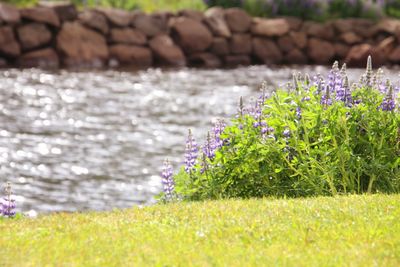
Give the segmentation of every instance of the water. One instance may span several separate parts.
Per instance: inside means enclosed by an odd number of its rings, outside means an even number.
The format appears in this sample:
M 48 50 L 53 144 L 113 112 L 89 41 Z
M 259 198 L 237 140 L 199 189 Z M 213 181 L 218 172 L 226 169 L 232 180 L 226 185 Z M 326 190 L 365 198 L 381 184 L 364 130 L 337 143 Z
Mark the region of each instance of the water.
M 184 144 L 188 128 L 192 129 L 197 140 L 202 143 L 213 119 L 222 117 L 230 118 L 236 111 L 239 97 L 243 96 L 246 102 L 259 94 L 258 89 L 262 81 L 267 81 L 273 87 L 291 80 L 293 68 L 270 69 L 264 66 L 254 66 L 227 70 L 208 70 L 188 69 L 170 70 L 152 69 L 138 72 L 118 71 L 73 72 L 69 71 L 49 72 L 37 69 L 0 71 L 0 182 L 11 181 L 19 209 L 23 211 L 34 210 L 40 212 L 62 211 L 105 210 L 130 207 L 134 205 L 155 203 L 154 197 L 161 189 L 159 173 L 163 161 L 167 156 L 177 168 L 183 161 Z M 327 73 L 324 67 L 311 68 L 301 67 L 300 71 Z M 362 70 L 351 70 L 351 77 L 357 77 Z M 392 77 L 397 76 L 397 71 L 389 71 Z

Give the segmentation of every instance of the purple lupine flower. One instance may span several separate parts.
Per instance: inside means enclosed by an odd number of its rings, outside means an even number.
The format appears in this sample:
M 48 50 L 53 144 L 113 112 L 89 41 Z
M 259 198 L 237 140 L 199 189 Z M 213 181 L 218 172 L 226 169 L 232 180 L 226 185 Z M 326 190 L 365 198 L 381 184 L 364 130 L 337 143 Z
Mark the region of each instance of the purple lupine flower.
M 300 107 L 297 107 L 296 110 L 296 117 L 299 121 L 300 120 L 302 116 L 302 112 Z
M 395 109 L 396 105 L 395 100 L 393 94 L 393 86 L 391 85 L 389 85 L 389 90 L 387 94 L 383 100 L 379 108 L 383 110 L 381 111 L 392 111 Z
M 328 82 L 327 86 L 329 87 L 330 93 L 332 93 L 335 91 L 337 83 L 337 81 L 339 77 L 340 73 L 337 60 L 335 61 L 328 75 Z
M 255 103 L 254 107 L 250 107 L 249 111 L 249 115 L 253 117 L 256 121 L 259 121 L 261 119 L 262 113 L 262 109 L 264 104 L 263 101 L 264 101 L 262 97 L 259 97 Z
M 188 174 L 189 173 L 194 170 L 194 166 L 195 166 L 198 154 L 198 146 L 194 138 L 190 129 L 188 131 L 188 135 L 186 143 L 185 156 L 185 170 Z
M 372 86 L 372 79 L 373 75 L 372 64 L 372 59 L 370 55 L 369 54 L 367 61 L 366 71 L 364 75 L 362 76 L 361 81 L 362 79 L 362 84 L 367 87 L 371 88 Z
M 262 137 L 265 138 L 265 137 L 268 138 L 274 138 L 273 132 L 276 130 L 272 127 L 268 127 L 266 124 L 261 130 Z
M 223 119 L 218 119 L 215 123 L 212 129 L 214 134 L 214 145 L 216 149 L 220 148 L 224 145 L 224 141 L 225 140 L 221 139 L 221 135 L 223 132 L 226 126 L 226 124 Z
M 208 167 L 207 156 L 205 153 L 202 153 L 201 164 L 200 162 L 201 167 L 200 172 L 202 174 L 207 171 Z
M 352 94 L 351 89 L 349 85 L 349 81 L 347 76 L 344 76 L 343 86 L 344 90 L 344 101 L 347 106 L 351 106 L 353 101 L 352 96 Z
M 165 196 L 166 200 L 172 200 L 174 192 L 175 186 L 175 184 L 173 178 L 173 171 L 172 166 L 167 158 L 164 162 L 161 176 L 162 178 L 163 189 Z
M 383 94 L 387 94 L 387 84 L 383 83 L 380 83 L 378 86 L 378 90 Z
M 202 148 L 203 152 L 210 160 L 214 159 L 215 155 L 216 148 L 214 139 L 211 136 L 209 131 L 207 134 L 207 138 L 205 143 Z
M 351 99 L 351 95 L 348 83 L 347 70 L 346 64 L 343 64 L 339 75 L 338 74 L 336 78 L 337 78 L 335 88 L 335 100 L 337 101 L 341 101 L 347 103 L 351 103 L 347 100 Z
M 336 87 L 335 98 L 336 101 L 340 101 L 345 102 L 346 96 L 346 88 L 345 90 L 344 86 L 339 86 L 341 87 Z
M 290 138 L 291 134 L 290 130 L 286 128 L 283 132 L 283 136 L 286 138 Z
M 326 86 L 325 90 L 325 94 L 322 95 L 321 100 L 321 104 L 324 106 L 328 106 L 332 104 L 332 100 L 330 96 L 330 90 L 329 86 Z
M 346 63 L 344 63 L 341 68 L 340 73 L 340 75 L 342 78 L 347 76 L 347 67 Z
M 321 74 L 319 73 L 314 76 L 313 77 L 313 86 L 318 87 L 318 86 L 323 80 L 323 78 Z
M 268 127 L 263 127 L 261 130 L 261 134 L 264 135 L 268 132 Z
M 267 125 L 265 121 L 260 121 L 258 122 L 254 122 L 253 125 L 254 128 L 263 127 L 265 127 Z
M 1 215 L 8 217 L 14 217 L 16 213 L 15 209 L 16 207 L 15 199 L 12 198 L 12 194 L 11 183 L 8 182 L 5 186 L 4 191 L 5 189 L 6 197 L 4 197 L 0 204 L 1 208 L 0 207 L 1 213 Z

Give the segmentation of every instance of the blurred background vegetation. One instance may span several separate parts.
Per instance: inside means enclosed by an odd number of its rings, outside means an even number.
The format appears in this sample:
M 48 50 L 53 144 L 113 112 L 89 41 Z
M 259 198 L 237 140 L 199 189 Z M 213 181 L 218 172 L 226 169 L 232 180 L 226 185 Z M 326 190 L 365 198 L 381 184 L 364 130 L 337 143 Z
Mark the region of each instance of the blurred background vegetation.
M 49 3 L 54 3 L 61 2 L 59 3 L 71 2 L 80 7 L 94 7 L 98 6 L 119 8 L 127 10 L 132 10 L 139 9 L 147 12 L 151 12 L 163 10 L 174 11 L 184 9 L 205 10 L 208 6 L 201 0 L 77 0 L 65 1 L 49 0 L 45 1 L 33 0 L 1 0 L 0 2 L 7 2 L 21 7 L 32 6 L 36 5 L 40 2 Z
M 400 17 L 400 0 L 203 0 L 104 0 L 72 0 L 70 1 L 80 7 L 92 7 L 99 6 L 120 8 L 128 10 L 140 9 L 146 12 L 151 12 L 163 10 L 175 11 L 183 9 L 205 10 L 208 7 L 216 6 L 231 7 L 239 7 L 243 8 L 253 16 L 271 17 L 276 16 L 294 16 L 306 19 L 322 21 L 333 18 L 359 17 L 364 18 L 378 18 L 384 16 Z M 20 6 L 31 6 L 37 4 L 39 0 L 3 0 L 3 2 L 11 3 Z M 56 0 L 47 0 L 46 2 L 61 2 Z

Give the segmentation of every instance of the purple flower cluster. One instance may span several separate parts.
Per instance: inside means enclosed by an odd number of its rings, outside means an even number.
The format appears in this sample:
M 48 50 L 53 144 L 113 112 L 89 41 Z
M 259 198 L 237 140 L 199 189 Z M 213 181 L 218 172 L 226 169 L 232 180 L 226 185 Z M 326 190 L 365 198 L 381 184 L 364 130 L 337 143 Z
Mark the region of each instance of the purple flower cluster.
M 224 144 L 224 140 L 221 138 L 221 134 L 222 134 L 226 126 L 226 124 L 223 119 L 218 119 L 215 123 L 212 129 L 214 136 L 215 148 L 217 149 L 221 148 Z
M 0 201 L 0 215 L 7 217 L 14 217 L 16 213 L 15 208 L 16 210 L 16 206 L 15 199 L 12 198 L 12 194 L 11 185 L 9 182 L 5 185 L 5 189 L 6 197 L 5 197 L 1 200 Z
M 198 155 L 198 146 L 194 138 L 190 129 L 189 130 L 189 131 L 186 143 L 185 156 L 185 170 L 187 173 L 191 173 L 194 169 Z
M 168 159 L 164 161 L 164 163 L 162 171 L 162 176 L 161 174 L 162 179 L 163 189 L 165 195 L 165 199 L 168 200 L 172 200 L 174 195 L 175 183 L 173 177 L 173 169 Z
M 202 148 L 204 154 L 211 160 L 213 160 L 215 156 L 216 151 L 221 148 L 223 147 L 227 140 L 221 138 L 221 134 L 222 134 L 226 126 L 226 124 L 223 120 L 219 119 L 215 122 L 215 123 L 212 129 L 212 131 L 207 133 L 207 136 L 206 141 Z
M 340 101 L 344 102 L 348 106 L 352 106 L 353 102 L 351 91 L 347 75 L 346 66 L 344 63 L 340 71 L 337 63 L 339 62 L 335 62 L 332 67 L 328 75 L 328 83 L 324 86 L 324 83 L 320 75 L 315 78 L 314 84 L 317 84 L 317 93 L 322 93 L 321 99 L 321 104 L 325 106 L 332 105 L 333 101 Z M 363 76 L 368 76 L 372 74 L 366 74 Z M 325 87 L 323 91 L 322 91 L 322 87 Z
M 386 87 L 387 93 L 382 102 L 379 108 L 384 111 L 392 111 L 395 109 L 396 105 L 394 97 L 393 86 L 389 83 L 391 82 L 387 81 L 387 89 Z

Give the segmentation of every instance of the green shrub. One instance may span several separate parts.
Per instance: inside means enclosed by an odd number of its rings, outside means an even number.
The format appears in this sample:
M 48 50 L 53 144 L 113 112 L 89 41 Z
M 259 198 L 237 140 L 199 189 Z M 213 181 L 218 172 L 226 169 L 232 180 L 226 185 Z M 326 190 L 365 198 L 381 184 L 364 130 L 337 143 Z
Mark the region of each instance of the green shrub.
M 334 195 L 344 193 L 400 192 L 400 115 L 398 101 L 398 88 L 393 88 L 389 81 L 383 81 L 381 73 L 373 74 L 369 67 L 359 83 L 349 87 L 345 69 L 339 70 L 335 62 L 326 83 L 318 74 L 311 85 L 307 75 L 301 82 L 296 74 L 289 90 L 277 90 L 268 99 L 264 92 L 253 105 L 247 108 L 243 107 L 242 101 L 237 115 L 227 127 L 220 120 L 208 135 L 206 142 L 201 148 L 201 154 L 191 134 L 186 145 L 185 165 L 175 177 L 177 194 L 184 198 L 194 200 L 238 197 L 242 198 L 272 196 L 284 196 L 293 197 L 323 195 Z
M 224 0 L 204 0 L 205 4 L 209 6 L 237 7 L 241 7 L 254 16 L 262 16 L 266 17 L 273 16 L 293 16 L 305 19 L 321 21 L 334 18 L 358 17 L 375 19 L 384 16 L 385 14 L 391 16 L 399 16 L 400 7 L 397 0 L 379 1 L 381 0 L 308 0 L 241 0 L 230 1 Z
M 328 8 L 328 13 L 330 18 L 339 18 L 356 17 L 376 19 L 385 15 L 385 10 L 386 4 L 381 1 L 369 0 L 332 0 Z
M 400 2 L 396 0 L 388 0 L 386 4 L 385 10 L 387 15 L 390 16 L 398 18 L 400 18 Z

